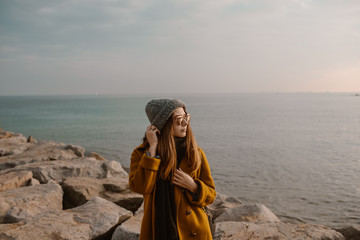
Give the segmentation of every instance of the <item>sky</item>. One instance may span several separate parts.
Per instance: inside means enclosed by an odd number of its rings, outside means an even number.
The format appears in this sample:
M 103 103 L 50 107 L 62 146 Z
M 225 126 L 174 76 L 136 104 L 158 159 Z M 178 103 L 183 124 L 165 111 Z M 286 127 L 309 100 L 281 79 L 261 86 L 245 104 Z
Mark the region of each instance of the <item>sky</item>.
M 0 95 L 51 95 L 74 94 L 115 94 L 249 92 L 360 92 L 360 1 L 354 0 L 169 0 L 0 0 Z

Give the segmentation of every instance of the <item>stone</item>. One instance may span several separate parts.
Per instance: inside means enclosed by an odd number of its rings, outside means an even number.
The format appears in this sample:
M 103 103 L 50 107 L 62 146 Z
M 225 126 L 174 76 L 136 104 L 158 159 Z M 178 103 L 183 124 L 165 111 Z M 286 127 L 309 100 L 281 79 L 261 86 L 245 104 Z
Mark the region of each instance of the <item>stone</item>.
M 300 224 L 282 223 L 284 222 L 273 223 L 265 222 L 259 223 L 237 222 L 230 221 L 228 222 L 221 222 L 216 224 L 216 229 L 215 233 L 214 240 L 265 240 L 263 239 L 285 240 L 344 240 L 344 237 L 338 232 L 329 228 L 320 225 Z
M 84 157 L 85 149 L 83 147 L 75 145 L 68 145 L 64 147 L 65 150 L 69 150 L 73 151 L 76 155 L 76 156 L 80 158 Z
M 23 138 L 24 143 L 22 143 L 25 149 L 19 149 L 21 150 L 18 154 L 13 154 L 4 158 L 0 158 L 0 170 L 16 167 L 16 166 L 30 163 L 37 162 L 56 160 L 69 160 L 79 158 L 80 154 L 85 151 L 83 148 L 71 145 L 66 145 L 62 143 L 58 143 L 51 141 L 49 141 L 42 143 L 35 144 L 31 143 L 26 143 L 26 138 Z M 1 141 L 0 144 L 1 147 Z
M 128 177 L 116 177 L 99 179 L 89 178 L 73 177 L 65 179 L 61 185 L 62 185 L 64 192 L 64 209 L 72 208 L 83 204 L 90 199 L 95 196 L 99 196 L 120 206 L 133 212 L 134 212 L 139 208 L 143 201 L 143 196 L 139 194 L 132 192 L 129 187 L 128 182 Z
M 236 197 L 230 197 L 220 193 L 217 193 L 216 197 L 213 203 L 207 207 L 212 214 L 214 220 L 220 215 L 227 209 L 236 207 L 241 205 L 242 203 L 240 199 Z
M 31 171 L 21 171 L 17 172 L 11 172 L 1 175 L 0 176 L 0 192 L 6 190 L 14 188 L 22 187 L 23 186 L 27 186 L 33 176 Z
M 89 224 L 91 227 L 91 238 L 99 236 L 105 233 L 116 225 L 120 224 L 134 215 L 131 212 L 125 209 L 120 207 L 115 204 L 100 197 L 94 197 L 85 204 L 76 208 L 67 211 L 74 213 L 74 218 L 79 222 Z
M 114 233 L 112 236 L 111 240 L 124 240 L 122 239 L 131 240 L 138 240 L 140 236 L 140 232 L 142 219 L 143 217 L 143 213 L 140 214 L 136 215 L 135 215 L 124 222 L 119 226 L 116 228 Z
M 339 232 L 344 236 L 346 240 L 359 240 L 360 238 L 360 227 L 356 226 L 350 226 L 348 227 L 343 228 L 339 229 L 335 229 Z
M 12 138 L 12 137 L 16 136 L 16 134 L 12 132 L 3 130 L 0 128 L 0 140 L 8 138 Z
M 258 222 L 262 221 L 271 222 L 280 222 L 280 221 L 274 213 L 264 205 L 262 204 L 246 204 L 233 208 L 226 209 L 226 210 L 214 220 L 217 222 L 234 221 L 245 222 Z
M 57 184 L 43 184 L 41 185 L 31 186 L 27 187 L 15 188 L 0 192 L 0 223 L 17 222 L 22 220 L 31 218 L 39 214 L 50 211 L 57 211 L 62 210 L 62 206 L 63 192 L 61 186 Z
M 143 214 L 144 210 L 144 201 L 134 214 L 135 215 Z
M 111 237 L 103 237 L 109 235 L 121 223 L 132 216 L 132 213 L 106 200 L 99 197 L 94 197 L 85 204 L 76 208 L 63 211 L 43 213 L 25 221 L 23 225 L 17 226 L 9 226 L 0 233 L 0 239 L 17 239 L 36 240 L 40 239 L 45 240 L 68 240 L 109 239 Z
M 97 153 L 93 152 L 91 152 L 90 155 L 90 157 L 92 157 L 98 160 L 103 160 L 101 161 L 106 160 L 104 157 Z
M 10 134 L 0 139 L 0 157 L 2 157 L 14 155 L 21 153 L 27 150 L 32 144 L 33 143 L 27 143 L 27 142 L 26 138 L 22 135 L 14 135 Z
M 1 171 L 0 170 L 0 175 L 7 172 L 22 171 L 27 170 L 32 171 L 33 177 L 40 181 L 40 183 L 47 183 L 53 180 L 60 181 L 60 182 L 69 177 L 86 177 L 97 178 L 120 177 L 129 176 L 122 168 L 120 163 L 113 161 L 99 161 L 92 158 L 80 158 L 82 159 L 70 160 L 44 161 L 25 164 L 17 166 L 13 168 Z
M 28 184 L 28 186 L 31 186 L 40 185 L 40 183 L 37 179 L 33 178 L 31 178 Z
M 31 136 L 30 136 L 27 138 L 27 142 L 30 143 L 37 143 L 37 141 Z

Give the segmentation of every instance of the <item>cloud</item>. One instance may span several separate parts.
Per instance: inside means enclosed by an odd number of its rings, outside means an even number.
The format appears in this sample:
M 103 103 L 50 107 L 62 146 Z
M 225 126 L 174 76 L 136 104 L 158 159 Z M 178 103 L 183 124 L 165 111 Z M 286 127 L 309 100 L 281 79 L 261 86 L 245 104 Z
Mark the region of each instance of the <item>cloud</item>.
M 137 84 L 149 81 L 165 86 L 169 83 L 187 83 L 181 91 L 189 91 L 187 86 L 192 85 L 204 91 L 267 91 L 304 89 L 323 84 L 326 75 L 326 71 L 340 78 L 340 73 L 334 73 L 329 69 L 346 69 L 343 64 L 353 66 L 360 61 L 360 48 L 358 44 L 360 39 L 359 20 L 360 4 L 356 1 L 344 1 L 276 0 L 272 1 L 258 0 L 201 0 L 197 1 L 183 0 L 179 1 L 171 0 L 108 0 L 99 2 L 94 0 L 34 1 L 29 2 L 17 0 L 0 2 L 0 55 L 2 66 L 1 72 L 13 81 L 23 76 L 51 81 L 59 81 L 63 78 L 70 79 L 79 86 L 88 80 L 88 84 L 96 88 L 102 87 L 104 92 L 113 90 L 115 83 L 125 83 L 129 86 L 126 91 L 136 91 Z M 66 93 L 66 87 L 60 89 Z M 15 73 L 17 68 L 20 73 Z

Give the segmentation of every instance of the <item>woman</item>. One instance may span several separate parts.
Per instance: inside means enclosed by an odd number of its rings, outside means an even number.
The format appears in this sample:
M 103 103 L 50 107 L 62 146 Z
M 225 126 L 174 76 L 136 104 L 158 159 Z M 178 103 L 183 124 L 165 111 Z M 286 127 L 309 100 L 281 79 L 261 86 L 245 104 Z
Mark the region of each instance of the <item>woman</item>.
M 147 128 L 142 144 L 133 151 L 131 158 L 129 181 L 130 188 L 136 192 L 144 195 L 144 214 L 141 225 L 140 240 L 148 239 L 159 240 L 178 240 L 196 239 L 207 240 L 212 238 L 208 220 L 204 207 L 212 203 L 216 195 L 214 183 L 212 179 L 208 162 L 204 153 L 197 145 L 190 126 L 190 116 L 186 111 L 186 105 L 179 99 L 155 99 L 148 102 L 145 109 L 150 124 Z

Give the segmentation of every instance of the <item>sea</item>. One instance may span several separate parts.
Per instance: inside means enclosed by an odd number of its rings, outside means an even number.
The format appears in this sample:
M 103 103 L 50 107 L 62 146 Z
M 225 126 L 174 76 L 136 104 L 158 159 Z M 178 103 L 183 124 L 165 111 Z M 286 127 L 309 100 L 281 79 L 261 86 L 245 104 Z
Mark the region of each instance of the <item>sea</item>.
M 89 152 L 96 152 L 110 160 L 116 160 L 126 167 L 130 166 L 130 156 L 134 148 L 140 144 L 146 128 L 149 123 L 144 110 L 147 102 L 153 98 L 174 97 L 182 99 L 187 104 L 187 110 L 191 115 L 191 125 L 199 146 L 204 150 L 210 165 L 217 192 L 223 194 L 240 198 L 243 203 L 262 203 L 272 210 L 281 220 L 296 223 L 302 222 L 325 225 L 329 227 L 360 226 L 360 97 L 353 93 L 211 93 L 205 94 L 143 95 L 90 95 L 68 96 L 0 96 L 0 126 L 5 130 L 32 136 L 39 141 L 51 140 L 83 146 Z

